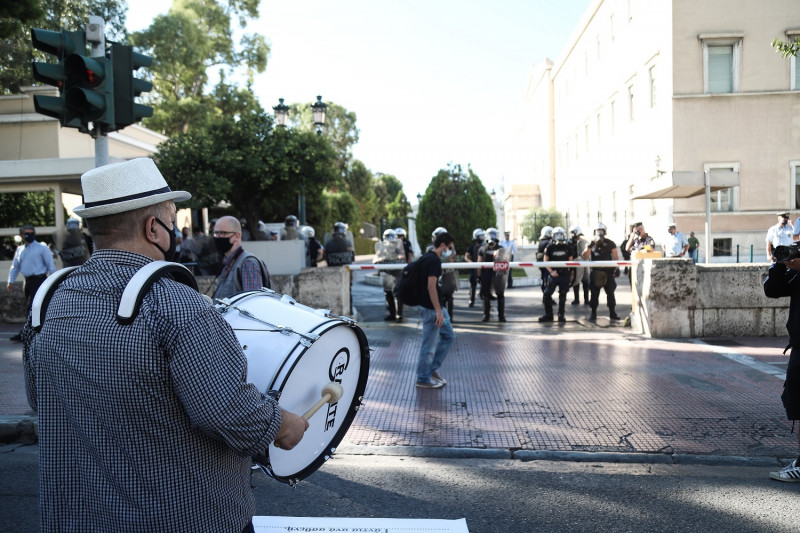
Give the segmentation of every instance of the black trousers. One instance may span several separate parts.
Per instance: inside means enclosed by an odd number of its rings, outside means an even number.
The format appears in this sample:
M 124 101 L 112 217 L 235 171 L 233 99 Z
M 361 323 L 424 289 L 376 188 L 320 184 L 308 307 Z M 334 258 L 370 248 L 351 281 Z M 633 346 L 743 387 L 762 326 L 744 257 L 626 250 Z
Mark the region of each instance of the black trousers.
M 24 281 L 24 292 L 27 303 L 27 310 L 26 314 L 30 312 L 32 306 L 32 302 L 37 291 L 42 284 L 46 279 L 46 274 L 41 275 L 27 276 Z

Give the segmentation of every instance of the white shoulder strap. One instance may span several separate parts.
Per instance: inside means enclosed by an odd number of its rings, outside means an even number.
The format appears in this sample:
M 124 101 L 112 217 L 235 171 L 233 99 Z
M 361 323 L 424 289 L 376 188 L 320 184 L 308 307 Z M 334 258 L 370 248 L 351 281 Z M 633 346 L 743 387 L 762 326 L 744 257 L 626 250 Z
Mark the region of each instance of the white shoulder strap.
M 172 274 L 175 280 L 197 290 L 197 283 L 191 271 L 181 264 L 165 261 L 154 261 L 141 268 L 130 280 L 123 292 L 117 312 L 117 321 L 121 324 L 126 325 L 132 323 L 138 312 L 144 297 L 156 281 L 166 274 Z
M 41 284 L 34 297 L 31 309 L 32 314 L 31 319 L 32 327 L 38 332 L 41 328 L 48 305 L 53 294 L 63 280 L 69 274 L 79 266 L 67 267 L 57 271 L 51 275 Z

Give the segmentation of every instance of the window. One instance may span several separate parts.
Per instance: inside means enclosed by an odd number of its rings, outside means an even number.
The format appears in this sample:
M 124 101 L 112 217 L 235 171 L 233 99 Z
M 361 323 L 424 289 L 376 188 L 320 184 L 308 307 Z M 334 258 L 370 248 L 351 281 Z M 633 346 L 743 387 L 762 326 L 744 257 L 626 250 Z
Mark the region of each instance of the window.
M 629 114 L 629 121 L 633 122 L 634 118 L 634 89 L 633 85 L 628 85 L 628 92 Z
M 791 86 L 791 90 L 800 90 L 800 65 L 798 65 L 798 58 L 794 55 L 791 59 L 791 81 L 790 79 Z
M 716 36 L 712 35 L 706 36 L 701 35 L 703 50 L 704 72 L 704 93 L 719 94 L 738 92 L 739 53 L 741 42 L 741 36 Z
M 711 192 L 710 205 L 711 212 L 730 212 L 735 210 L 735 194 L 734 187 Z
M 654 65 L 649 68 L 650 95 L 650 108 L 655 107 L 656 103 L 656 66 Z
M 796 161 L 791 163 L 791 169 L 793 182 L 794 200 L 793 204 L 795 209 L 800 209 L 800 161 Z
M 732 256 L 732 238 L 713 238 L 713 256 Z

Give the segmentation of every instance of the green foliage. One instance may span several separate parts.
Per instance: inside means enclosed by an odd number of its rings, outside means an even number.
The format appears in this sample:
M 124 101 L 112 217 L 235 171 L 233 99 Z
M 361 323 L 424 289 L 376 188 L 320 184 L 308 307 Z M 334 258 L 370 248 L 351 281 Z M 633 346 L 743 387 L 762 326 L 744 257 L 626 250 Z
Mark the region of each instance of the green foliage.
M 537 207 L 531 210 L 526 214 L 521 223 L 521 231 L 523 236 L 530 242 L 537 242 L 541 233 L 541 229 L 546 226 L 554 227 L 559 226 L 563 227 L 564 221 L 562 214 L 554 208 Z
M 33 78 L 30 62 L 34 60 L 52 61 L 54 57 L 32 48 L 29 28 L 34 27 L 55 31 L 84 29 L 90 15 L 102 16 L 106 23 L 106 36 L 111 40 L 123 41 L 125 36 L 125 16 L 127 9 L 126 0 L 13 0 L 8 0 L 0 3 L 0 81 L 0 94 L 13 94 L 19 92 L 20 87 L 38 84 Z
M 26 224 L 30 224 L 36 227 L 49 226 L 55 226 L 55 212 L 54 193 L 50 191 L 34 191 L 21 193 L 0 193 L 0 227 L 19 227 Z
M 193 196 L 190 207 L 209 207 L 222 202 L 231 203 L 231 215 L 245 217 L 250 228 L 256 228 L 259 220 L 267 222 L 282 221 L 288 214 L 296 214 L 297 195 L 302 192 L 307 196 L 307 218 L 311 221 L 321 221 L 325 215 L 325 207 L 314 201 L 333 179 L 333 151 L 324 139 L 312 133 L 273 127 L 272 116 L 263 112 L 243 114 L 239 117 L 224 116 L 171 138 L 160 146 L 156 162 L 172 188 L 188 190 Z
M 774 39 L 770 46 L 776 49 L 776 52 L 781 54 L 783 58 L 797 57 L 800 52 L 800 37 L 795 37 L 794 42 L 784 42 L 777 39 Z
M 348 171 L 345 178 L 348 190 L 359 207 L 360 214 L 358 218 L 357 222 L 366 222 L 375 223 L 378 217 L 378 203 L 374 188 L 374 179 L 370 170 L 361 161 L 355 160 Z
M 389 227 L 394 228 L 400 227 L 407 228 L 407 219 L 408 215 L 411 211 L 411 207 L 410 203 L 402 190 L 399 190 L 396 195 L 393 201 L 387 205 L 387 217 Z
M 472 240 L 472 231 L 478 227 L 484 228 L 496 225 L 496 214 L 490 197 L 478 176 L 468 166 L 465 172 L 460 165 L 450 163 L 446 169 L 441 169 L 432 179 L 420 203 L 416 223 L 418 240 L 423 247 L 431 240 L 431 233 L 436 227 L 443 226 L 454 236 L 457 251 L 463 252 Z
M 270 49 L 263 37 L 257 34 L 245 34 L 238 43 L 234 42 L 232 26 L 235 18 L 239 28 L 245 28 L 249 18 L 258 17 L 258 0 L 219 2 L 213 0 L 176 0 L 168 13 L 157 17 L 149 27 L 131 35 L 131 40 L 139 51 L 153 57 L 153 64 L 148 70 L 149 79 L 155 84 L 149 96 L 150 103 L 155 108 L 153 117 L 145 121 L 145 126 L 167 134 L 186 132 L 189 128 L 210 123 L 225 113 L 223 97 L 239 94 L 239 104 L 254 109 L 255 99 L 240 98 L 249 91 L 225 84 L 225 74 L 244 70 L 249 85 L 255 74 L 265 70 Z M 216 67 L 220 69 L 220 81 L 213 94 L 207 94 L 208 70 Z
M 357 202 L 349 192 L 345 191 L 333 192 L 325 191 L 320 200 L 324 210 L 324 216 L 320 219 L 314 219 L 313 225 L 318 228 L 317 234 L 322 234 L 330 231 L 336 222 L 343 222 L 349 225 L 351 229 L 358 226 L 360 214 L 360 210 Z
M 359 140 L 359 131 L 356 125 L 356 114 L 335 103 L 327 102 L 325 122 L 322 128 L 322 135 L 327 138 L 337 153 L 337 168 L 339 175 L 345 176 L 352 163 L 352 148 Z M 297 103 L 289 105 L 289 125 L 293 128 L 298 128 L 305 131 L 315 131 L 311 106 L 313 102 L 307 103 Z

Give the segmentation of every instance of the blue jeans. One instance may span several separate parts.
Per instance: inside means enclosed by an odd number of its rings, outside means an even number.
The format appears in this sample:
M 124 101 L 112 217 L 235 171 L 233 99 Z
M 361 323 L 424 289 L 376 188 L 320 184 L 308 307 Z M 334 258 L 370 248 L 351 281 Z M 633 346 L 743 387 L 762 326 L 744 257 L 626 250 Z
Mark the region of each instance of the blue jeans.
M 420 307 L 422 317 L 423 333 L 422 345 L 420 350 L 417 371 L 417 381 L 424 382 L 429 381 L 433 372 L 439 369 L 449 350 L 455 337 L 449 315 L 446 309 L 441 309 L 444 320 L 443 325 L 438 329 L 435 323 L 436 319 L 436 310 Z

